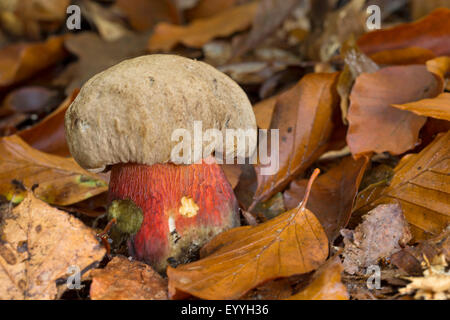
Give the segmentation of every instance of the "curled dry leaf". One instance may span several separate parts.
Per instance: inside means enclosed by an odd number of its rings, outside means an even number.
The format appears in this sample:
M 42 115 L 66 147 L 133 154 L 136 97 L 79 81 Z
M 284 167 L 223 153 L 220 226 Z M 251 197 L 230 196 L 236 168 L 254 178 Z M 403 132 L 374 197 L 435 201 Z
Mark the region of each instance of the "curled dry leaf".
M 167 273 L 169 280 L 169 295 L 173 298 L 181 298 L 187 294 L 204 299 L 238 299 L 251 289 L 267 281 L 278 278 L 310 272 L 320 266 L 328 256 L 328 242 L 325 232 L 314 214 L 304 207 L 309 195 L 305 195 L 302 205 L 260 225 L 235 228 L 222 233 L 216 237 L 202 249 L 201 254 L 204 258 L 195 262 L 175 268 L 168 267 Z M 310 180 L 310 185 L 318 174 L 318 169 Z
M 181 43 L 189 47 L 200 48 L 205 44 L 215 38 L 220 37 L 228 36 L 236 32 L 244 30 L 249 27 L 255 14 L 258 5 L 255 1 L 251 3 L 234 7 L 211 17 L 197 20 L 186 26 L 179 26 L 166 23 L 159 23 L 155 28 L 154 32 L 149 40 L 148 47 L 149 51 L 169 51 L 179 43 Z
M 51 37 L 44 42 L 30 43 L 21 43 L 8 46 L 0 50 L 0 88 L 7 87 L 29 78 L 39 72 L 61 61 L 66 57 L 67 53 L 64 47 L 64 40 L 67 36 L 60 36 L 58 37 Z
M 71 158 L 65 158 L 44 153 L 32 148 L 28 145 L 18 136 L 11 136 L 0 139 L 0 194 L 15 202 L 19 202 L 23 199 L 20 194 L 17 194 L 16 185 L 21 184 L 22 188 L 33 189 L 38 198 L 52 204 L 61 205 L 68 205 L 76 203 L 101 193 L 107 190 L 107 184 L 100 176 L 90 173 L 83 169 Z
M 370 55 L 374 53 L 386 50 L 398 49 L 410 47 L 417 47 L 431 50 L 437 56 L 450 54 L 450 9 L 445 8 L 441 8 L 434 11 L 426 17 L 416 22 L 404 24 L 388 29 L 379 30 L 367 33 L 358 39 L 358 45 L 365 53 Z
M 18 132 L 17 135 L 23 139 L 27 144 L 36 149 L 44 152 L 53 154 L 64 157 L 70 156 L 70 152 L 67 145 L 65 137 L 64 120 L 65 112 L 69 106 L 76 97 L 79 91 L 77 88 L 73 93 L 62 102 L 61 105 L 44 119 L 36 125 L 30 128 Z
M 421 64 L 425 64 L 429 60 L 435 58 L 434 54 L 431 50 L 423 48 L 417 47 L 408 47 L 406 48 L 395 49 L 377 52 L 371 55 L 370 54 L 370 58 L 378 64 L 383 65 L 400 65 Z
M 353 155 L 358 155 L 369 152 L 383 153 L 387 151 L 395 155 L 401 154 L 415 147 L 418 142 L 419 131 L 426 122 L 426 118 L 392 107 L 391 104 L 401 104 L 437 96 L 440 91 L 438 80 L 423 66 L 417 65 L 399 66 L 388 67 L 371 74 L 363 73 L 357 78 L 350 96 L 351 102 L 347 118 L 349 122 L 349 127 L 347 135 L 347 142 Z
M 343 264 L 346 272 L 353 274 L 361 271 L 365 268 L 378 263 L 379 259 L 389 257 L 396 252 L 400 251 L 402 245 L 406 245 L 411 238 L 411 234 L 401 208 L 399 204 L 379 205 L 363 217 L 363 221 L 354 231 L 346 230 L 342 231 L 345 247 L 342 254 L 344 258 Z
M 346 286 L 341 281 L 341 274 L 344 268 L 341 263 L 339 256 L 338 255 L 325 262 L 314 274 L 311 283 L 304 289 L 298 293 L 290 297 L 288 300 L 349 300 L 349 295 Z
M 150 266 L 138 261 L 131 261 L 123 256 L 115 256 L 104 269 L 97 269 L 91 272 L 92 282 L 90 289 L 90 295 L 92 300 L 167 300 L 167 280 L 165 280 L 155 271 Z
M 264 171 L 272 164 L 258 164 L 256 168 L 258 181 L 258 187 L 254 196 L 255 202 L 264 201 L 283 189 L 286 185 L 310 166 L 326 150 L 328 141 L 333 128 L 333 113 L 337 106 L 339 100 L 336 91 L 337 72 L 333 74 L 323 73 L 307 74 L 297 85 L 280 95 L 277 101 L 270 128 L 279 129 L 280 140 L 279 145 L 279 168 L 275 174 L 269 175 L 264 175 Z M 268 137 L 268 150 L 271 150 L 271 138 Z
M 424 116 L 450 121 L 450 93 L 443 93 L 438 96 L 434 98 L 430 99 L 425 99 L 401 105 L 397 104 L 393 104 L 392 106 L 402 110 L 407 110 L 419 115 Z
M 100 261 L 106 252 L 96 239 L 94 231 L 86 226 L 76 218 L 64 212 L 52 207 L 37 199 L 29 192 L 23 202 L 11 211 L 0 212 L 2 216 L 0 249 L 0 296 L 4 299 L 55 299 L 57 295 L 56 280 L 68 278 L 71 272 L 69 267 L 77 266 L 83 273 Z
M 350 218 L 354 202 L 363 176 L 368 163 L 368 157 L 363 157 L 355 161 L 352 157 L 346 157 L 336 166 L 324 174 L 320 176 L 312 187 L 310 197 L 307 204 L 307 208 L 313 212 L 321 223 L 331 243 L 336 239 L 341 229 L 345 228 Z M 284 198 L 287 209 L 294 208 L 303 197 L 306 191 L 308 181 L 303 179 L 293 181 L 290 185 L 289 189 L 284 192 Z
M 376 184 L 370 186 L 358 194 L 354 212 L 363 213 L 378 205 L 399 202 L 406 218 L 410 224 L 415 240 L 423 239 L 440 233 L 450 222 L 450 166 L 449 162 L 450 146 L 450 132 L 438 136 L 435 140 L 418 154 L 409 155 L 403 158 L 394 171 L 394 175 L 388 184 Z
M 450 81 L 447 80 L 450 74 L 450 56 L 443 56 L 427 61 L 427 63 L 426 63 L 428 71 L 433 73 L 437 76 L 441 83 L 441 91 L 443 91 L 446 83 L 447 81 L 447 90 L 449 85 Z

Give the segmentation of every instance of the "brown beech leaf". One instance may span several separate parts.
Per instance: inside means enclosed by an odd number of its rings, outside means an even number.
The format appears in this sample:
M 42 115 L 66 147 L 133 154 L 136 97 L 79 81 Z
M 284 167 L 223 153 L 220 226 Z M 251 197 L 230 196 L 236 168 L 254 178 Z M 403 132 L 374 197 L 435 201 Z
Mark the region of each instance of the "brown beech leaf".
M 68 54 L 64 48 L 64 40 L 67 36 L 62 36 L 58 37 L 51 37 L 44 42 L 14 44 L 6 47 L 0 50 L 0 88 L 9 86 L 29 78 L 39 72 L 63 60 L 63 59 Z
M 69 106 L 76 97 L 79 91 L 77 88 L 72 94 L 63 101 L 61 105 L 44 119 L 36 125 L 30 128 L 18 132 L 17 135 L 23 139 L 29 145 L 38 150 L 64 157 L 70 156 L 70 152 L 67 145 L 65 137 L 64 120 L 65 112 Z
M 258 4 L 255 2 L 239 6 L 230 8 L 211 17 L 197 20 L 186 26 L 178 26 L 162 22 L 158 24 L 149 40 L 148 47 L 149 51 L 169 51 L 179 43 L 189 47 L 200 48 L 205 44 L 215 38 L 220 37 L 228 36 L 236 32 L 244 30 L 249 27 L 255 14 Z
M 96 239 L 95 232 L 73 216 L 50 206 L 29 193 L 19 206 L 2 214 L 3 221 L 0 227 L 1 240 L 0 247 L 0 296 L 4 299 L 55 299 L 57 295 L 56 280 L 68 278 L 73 271 L 68 267 L 77 266 L 80 271 L 86 271 L 96 263 L 100 262 L 106 252 Z
M 258 128 L 263 129 L 269 129 L 273 113 L 277 102 L 278 96 L 274 96 L 269 98 L 268 98 L 258 103 L 253 106 L 253 111 L 254 111 L 257 124 Z
M 321 223 L 331 243 L 339 236 L 340 229 L 345 228 L 350 218 L 357 192 L 368 163 L 368 157 L 363 157 L 355 161 L 352 157 L 346 157 L 336 166 L 318 178 L 311 190 L 311 194 L 306 207 L 314 213 Z M 293 181 L 290 185 L 289 189 L 284 192 L 284 198 L 287 209 L 296 207 L 305 194 L 308 180 L 303 179 Z
M 169 280 L 169 295 L 173 298 L 180 298 L 187 294 L 204 299 L 237 299 L 242 297 L 245 293 L 263 283 L 273 279 L 310 272 L 320 266 L 328 256 L 328 242 L 325 232 L 314 214 L 304 207 L 308 198 L 306 194 L 303 203 L 298 207 L 260 225 L 235 228 L 222 233 L 216 237 L 202 249 L 201 254 L 204 258 L 195 262 L 175 268 L 168 267 L 167 272 Z M 310 187 L 320 170 L 316 170 L 310 181 Z
M 423 48 L 417 47 L 406 47 L 408 48 L 403 48 L 383 51 L 377 52 L 371 55 L 370 54 L 370 58 L 378 64 L 383 65 L 400 65 L 421 64 L 425 64 L 429 60 L 435 58 L 435 54 L 431 50 Z
M 441 119 L 445 120 L 450 121 L 450 93 L 443 93 L 438 96 L 434 98 L 430 99 L 425 99 L 414 102 L 409 103 L 400 105 L 394 103 L 392 106 L 402 110 L 406 110 L 422 116 L 432 117 L 437 119 Z
M 196 6 L 188 10 L 187 10 L 186 14 L 189 20 L 194 20 L 202 18 L 206 18 L 217 14 L 226 10 L 240 2 L 244 2 L 241 0 L 200 0 Z
M 344 269 L 338 255 L 336 255 L 321 266 L 314 274 L 311 283 L 304 289 L 298 293 L 290 297 L 288 300 L 349 300 L 349 295 L 346 286 L 341 281 L 341 274 Z
M 434 59 L 430 60 L 426 63 L 428 71 L 433 73 L 437 76 L 441 83 L 441 91 L 443 91 L 445 87 L 446 81 L 447 83 L 447 90 L 449 89 L 449 85 L 450 81 L 447 80 L 449 75 L 450 75 L 450 56 L 441 56 L 443 57 L 438 57 Z
M 44 153 L 32 148 L 28 145 L 18 136 L 11 136 L 0 139 L 0 195 L 5 196 L 8 200 L 21 201 L 20 195 L 16 195 L 16 190 L 15 186 L 19 183 L 28 189 L 33 189 L 37 197 L 49 203 L 59 205 L 70 205 L 86 199 L 101 193 L 107 190 L 107 184 L 100 176 L 90 173 L 83 169 L 71 158 L 66 158 Z
M 256 166 L 258 185 L 254 198 L 256 202 L 265 201 L 282 189 L 299 174 L 309 167 L 327 149 L 327 143 L 333 128 L 333 113 L 337 106 L 339 100 L 336 90 L 337 73 L 332 74 L 326 73 L 313 73 L 305 76 L 293 87 L 279 96 L 272 118 L 271 129 L 279 129 L 279 170 L 273 175 L 261 175 L 266 166 L 261 164 Z M 269 136 L 268 141 L 268 151 L 272 150 Z
M 418 141 L 419 132 L 427 119 L 407 111 L 400 110 L 391 106 L 393 104 L 401 104 L 437 96 L 440 90 L 437 78 L 427 71 L 426 66 L 416 65 L 409 66 L 394 66 L 385 68 L 371 74 L 363 73 L 357 78 L 350 96 L 351 102 L 347 118 L 349 122 L 349 128 L 347 136 L 347 142 L 353 155 L 358 155 L 363 153 L 372 152 L 382 153 L 387 151 L 394 155 L 401 154 L 415 147 Z
M 60 101 L 57 91 L 38 86 L 26 86 L 12 91 L 4 99 L 0 108 L 0 116 L 13 113 L 44 114 L 55 107 Z
M 160 275 L 149 266 L 139 261 L 131 261 L 123 256 L 115 256 L 104 269 L 96 269 L 92 271 L 91 275 L 93 279 L 90 289 L 90 295 L 92 300 L 167 300 L 167 280 L 163 279 Z
M 343 229 L 342 232 L 345 246 L 342 254 L 344 258 L 343 264 L 346 272 L 352 274 L 363 271 L 367 267 L 376 264 L 380 258 L 387 258 L 396 252 L 400 251 L 402 246 L 406 245 L 411 239 L 411 235 L 401 207 L 397 202 L 393 204 L 379 205 L 363 217 L 363 222 L 353 231 Z
M 431 50 L 437 56 L 450 54 L 450 9 L 445 8 L 441 8 L 434 11 L 429 15 L 422 19 L 412 23 L 403 24 L 392 28 L 379 30 L 367 33 L 358 39 L 358 46 L 367 54 L 372 54 L 380 51 L 405 48 L 410 47 L 418 47 Z
M 450 222 L 450 164 L 449 160 L 450 148 L 450 131 L 440 135 L 429 145 L 419 153 L 405 156 L 394 170 L 394 175 L 388 184 L 373 184 L 358 194 L 353 214 L 366 212 L 380 204 L 399 202 L 406 218 L 411 225 L 411 230 L 417 241 L 440 233 Z
M 168 0 L 151 1 L 145 0 L 116 0 L 116 6 L 124 13 L 133 29 L 140 31 L 145 31 L 151 28 L 157 23 L 161 21 L 166 21 L 175 23 L 179 23 L 180 18 L 176 8 L 172 1 Z

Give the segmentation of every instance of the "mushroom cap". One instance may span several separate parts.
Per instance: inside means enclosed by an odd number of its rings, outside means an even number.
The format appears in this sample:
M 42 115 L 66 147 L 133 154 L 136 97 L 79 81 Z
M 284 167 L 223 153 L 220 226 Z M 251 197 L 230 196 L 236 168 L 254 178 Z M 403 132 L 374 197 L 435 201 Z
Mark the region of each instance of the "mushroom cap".
M 136 163 L 149 165 L 171 162 L 177 164 L 188 164 L 197 163 L 208 156 L 201 152 L 200 146 L 205 150 L 215 151 L 229 156 L 238 153 L 247 157 L 252 155 L 256 149 L 257 133 L 255 116 L 250 103 L 244 91 L 230 78 L 213 67 L 205 63 L 174 55 L 154 54 L 126 60 L 92 77 L 82 88 L 80 92 L 68 109 L 65 116 L 66 136 L 70 151 L 75 160 L 83 167 L 90 170 L 103 170 L 106 166 L 121 163 Z M 212 129 L 226 137 L 230 129 L 246 130 L 247 135 L 245 146 L 232 139 L 201 139 L 203 130 Z M 178 150 L 185 145 L 190 145 L 189 151 L 182 154 L 191 156 L 181 160 L 172 155 L 173 150 Z M 200 120 L 202 132 L 198 129 Z

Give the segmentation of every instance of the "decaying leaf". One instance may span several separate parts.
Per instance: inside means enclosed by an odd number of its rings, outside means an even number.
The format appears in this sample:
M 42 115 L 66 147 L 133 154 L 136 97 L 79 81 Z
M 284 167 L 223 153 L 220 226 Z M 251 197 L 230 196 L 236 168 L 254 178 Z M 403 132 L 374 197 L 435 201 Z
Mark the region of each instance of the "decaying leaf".
M 338 165 L 331 169 L 326 173 L 320 176 L 312 187 L 310 197 L 307 204 L 307 208 L 313 212 L 319 220 L 324 228 L 331 243 L 338 236 L 341 229 L 345 228 L 350 218 L 353 206 L 358 190 L 359 186 L 368 163 L 368 157 L 363 157 L 355 161 L 352 157 L 345 157 Z M 284 198 L 287 209 L 294 208 L 303 197 L 305 193 L 307 185 L 307 180 L 302 179 L 292 181 L 289 188 L 284 193 Z
M 256 202 L 266 200 L 282 189 L 291 181 L 311 165 L 326 149 L 328 140 L 333 128 L 332 116 L 338 102 L 336 87 L 337 74 L 315 73 L 306 75 L 297 85 L 280 95 L 277 101 L 270 128 L 279 129 L 279 168 L 275 174 L 264 175 L 265 168 L 271 165 L 261 164 L 256 166 L 258 181 L 258 187 L 254 197 Z M 271 150 L 271 139 L 268 138 L 268 150 Z
M 247 0 L 241 1 L 243 0 L 199 0 L 196 6 L 186 11 L 187 16 L 191 21 L 196 19 L 205 18 L 216 15 L 216 14 L 224 11 L 237 4 L 238 3 L 244 2 Z
M 417 47 L 408 47 L 406 48 L 395 49 L 377 52 L 371 55 L 370 54 L 370 58 L 378 64 L 383 65 L 400 65 L 421 64 L 425 64 L 429 60 L 435 58 L 434 54 L 431 50 L 423 48 Z
M 79 90 L 74 90 L 74 92 L 62 102 L 60 106 L 39 123 L 32 127 L 17 133 L 17 135 L 32 147 L 38 150 L 64 157 L 71 156 L 65 139 L 64 118 L 66 110 L 78 94 Z
M 0 296 L 4 299 L 55 299 L 57 295 L 57 280 L 69 277 L 74 271 L 74 267 L 78 267 L 80 272 L 86 272 L 103 258 L 105 251 L 96 239 L 94 231 L 85 226 L 82 222 L 67 213 L 51 207 L 29 193 L 20 205 L 10 211 L 0 213 L 2 220 L 0 227 Z M 63 281 L 65 289 L 67 283 Z
M 127 258 L 123 256 L 115 256 L 104 269 L 97 269 L 91 272 L 92 282 L 90 290 L 90 295 L 92 300 L 167 300 L 167 280 L 165 280 L 155 271 L 150 266 L 138 261 L 131 261 Z
M 434 98 L 430 99 L 425 99 L 414 102 L 409 103 L 400 105 L 394 103 L 392 106 L 402 110 L 406 110 L 422 116 L 432 117 L 437 119 L 441 119 L 445 120 L 450 121 L 450 93 L 443 93 L 438 96 Z
M 101 193 L 107 190 L 107 183 L 100 176 L 90 173 L 78 166 L 74 160 L 70 158 L 66 158 L 44 153 L 32 148 L 28 145 L 18 136 L 11 136 L 0 139 L 0 194 L 17 203 L 23 199 L 20 194 L 17 194 L 16 185 L 19 183 L 29 190 L 33 189 L 37 197 L 51 204 L 64 205 L 69 205 L 91 197 Z
M 344 237 L 345 248 L 342 254 L 344 258 L 343 264 L 346 272 L 352 274 L 359 272 L 372 265 L 377 264 L 379 259 L 388 257 L 400 250 L 402 245 L 406 245 L 411 238 L 411 234 L 401 208 L 399 204 L 379 205 L 363 217 L 363 221 L 354 231 L 346 230 L 340 231 Z
M 438 81 L 424 66 L 418 65 L 410 66 L 398 66 L 388 67 L 371 74 L 363 73 L 357 78 L 350 96 L 351 102 L 347 118 L 349 125 L 347 137 L 347 142 L 353 155 L 357 155 L 369 152 L 383 153 L 387 151 L 395 155 L 401 154 L 417 146 L 419 132 L 426 121 L 425 117 L 419 116 L 407 111 L 400 110 L 391 106 L 393 104 L 401 104 L 437 96 L 440 92 Z
M 349 295 L 346 287 L 341 281 L 341 274 L 344 269 L 341 263 L 339 256 L 335 256 L 322 265 L 314 274 L 311 283 L 304 289 L 298 293 L 290 297 L 288 300 L 349 300 Z
M 431 14 L 420 20 L 412 23 L 402 24 L 398 26 L 388 29 L 377 30 L 366 34 L 359 38 L 358 43 L 359 47 L 367 54 L 372 54 L 380 51 L 405 48 L 410 47 L 416 47 L 428 49 L 432 51 L 437 56 L 450 54 L 450 9 L 446 8 L 435 9 Z
M 445 87 L 448 91 L 450 81 L 448 81 L 448 77 L 450 76 L 450 56 L 443 56 L 427 61 L 426 63 L 428 71 L 433 73 L 437 76 L 441 83 L 441 91 L 443 91 Z
M 257 124 L 258 128 L 263 129 L 269 129 L 273 113 L 277 102 L 278 96 L 274 96 L 264 100 L 253 106 L 253 111 L 254 111 Z
M 0 50 L 0 87 L 7 87 L 29 78 L 39 72 L 61 61 L 67 54 L 63 44 L 66 36 L 60 36 L 58 37 L 50 37 L 46 42 L 28 43 L 21 43 L 8 46 Z
M 363 213 L 380 204 L 399 202 L 406 218 L 411 225 L 411 229 L 415 240 L 423 239 L 440 233 L 450 222 L 450 166 L 449 162 L 450 146 L 450 132 L 438 136 L 435 140 L 418 154 L 412 154 L 403 158 L 394 171 L 394 175 L 388 184 L 377 184 L 370 186 L 358 194 L 354 212 Z
M 430 264 L 429 261 L 427 267 L 424 273 L 424 277 L 412 277 L 406 278 L 412 282 L 398 291 L 402 294 L 411 294 L 415 292 L 414 299 L 437 300 L 446 300 L 450 299 L 450 272 L 446 270 L 447 265 L 445 257 L 443 255 L 436 257 Z
M 169 295 L 173 298 L 180 298 L 187 295 L 191 295 L 204 299 L 238 299 L 251 289 L 269 280 L 309 272 L 320 266 L 328 256 L 328 242 L 325 232 L 314 214 L 304 207 L 308 198 L 307 194 L 300 206 L 260 225 L 235 228 L 222 233 L 216 237 L 202 249 L 201 254 L 204 258 L 195 262 L 175 268 L 168 267 L 167 273 L 169 280 Z M 310 186 L 318 172 L 317 170 L 310 181 Z
M 227 36 L 235 32 L 242 31 L 249 27 L 252 21 L 258 6 L 257 2 L 251 2 L 251 3 L 231 8 L 212 17 L 197 20 L 186 26 L 178 26 L 162 22 L 156 26 L 154 32 L 149 40 L 148 47 L 149 51 L 169 51 L 179 43 L 181 43 L 189 47 L 200 48 L 205 44 L 215 38 L 220 37 Z

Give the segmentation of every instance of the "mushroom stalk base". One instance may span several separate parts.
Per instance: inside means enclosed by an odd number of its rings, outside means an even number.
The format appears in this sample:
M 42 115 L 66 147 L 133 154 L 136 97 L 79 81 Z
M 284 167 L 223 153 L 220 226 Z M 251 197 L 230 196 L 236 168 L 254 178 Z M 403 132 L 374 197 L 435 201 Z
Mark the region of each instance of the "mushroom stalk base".
M 168 263 L 173 264 L 187 263 L 198 254 L 199 249 L 213 237 L 221 232 L 239 225 L 238 204 L 232 189 L 219 165 L 202 163 L 190 165 L 156 164 L 151 166 L 135 164 L 120 164 L 113 166 L 111 171 L 109 195 L 110 201 L 118 199 L 130 199 L 143 210 L 144 218 L 140 230 L 129 240 L 129 250 L 134 257 L 151 265 L 159 272 L 165 272 Z

